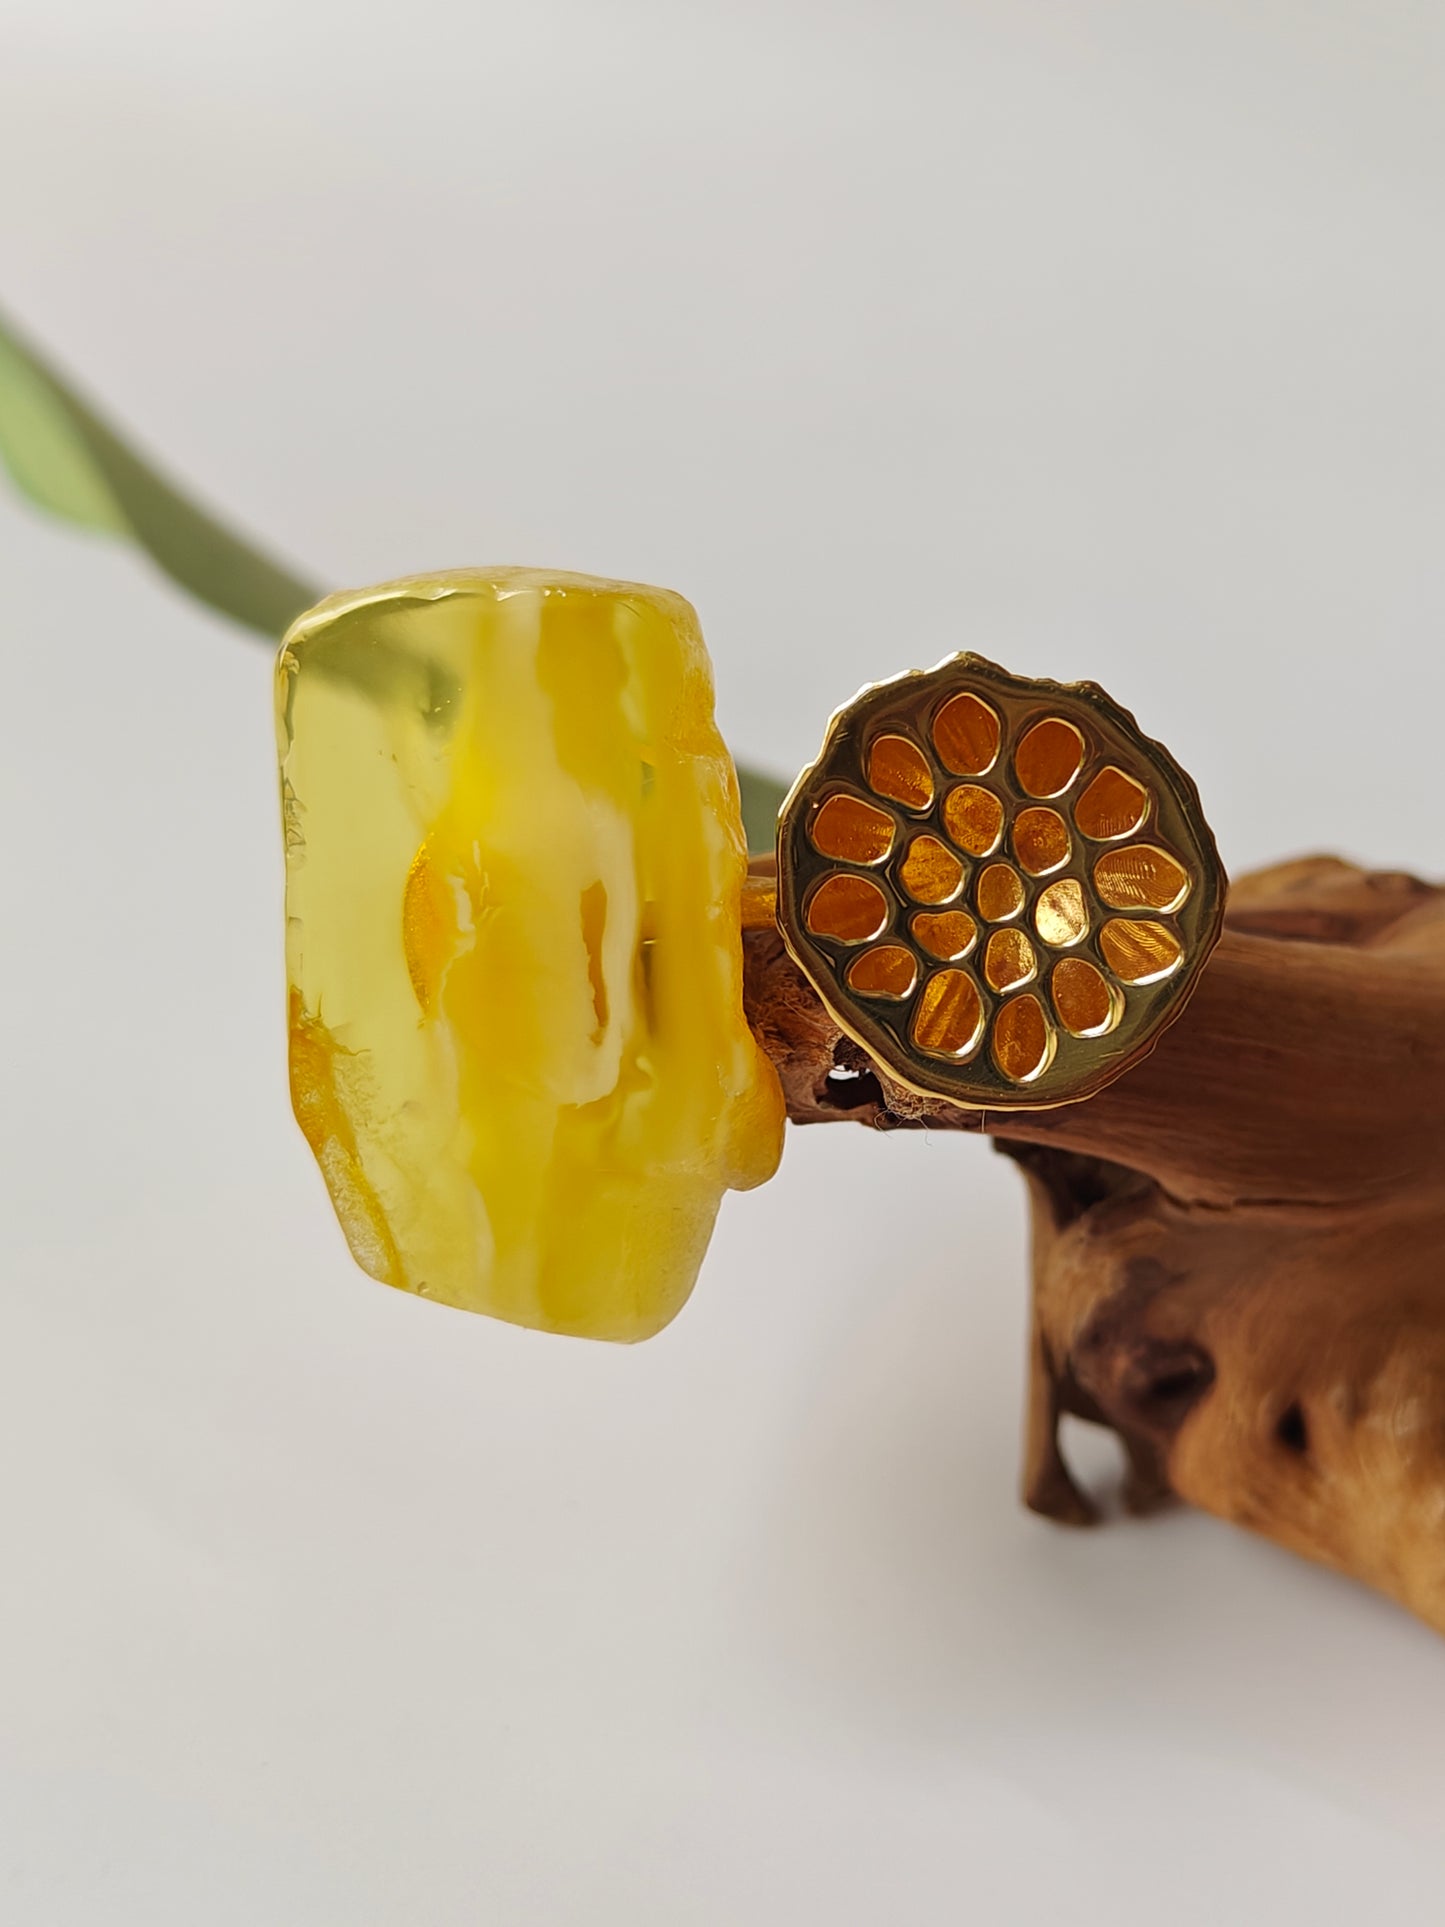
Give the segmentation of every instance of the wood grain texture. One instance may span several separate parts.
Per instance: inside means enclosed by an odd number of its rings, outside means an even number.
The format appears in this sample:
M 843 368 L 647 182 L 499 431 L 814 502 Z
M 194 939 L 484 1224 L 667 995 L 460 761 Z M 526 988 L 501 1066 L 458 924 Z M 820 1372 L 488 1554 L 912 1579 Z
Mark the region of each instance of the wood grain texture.
M 1065 1411 L 1116 1430 L 1128 1453 L 1127 1503 L 1143 1511 L 1175 1495 L 1378 1587 L 1445 1632 L 1445 890 L 1403 875 L 1371 873 L 1326 856 L 1281 865 L 1232 885 L 1224 933 L 1189 1006 L 1148 1058 L 1091 1101 L 1043 1113 L 962 1113 L 897 1090 L 835 1026 L 771 929 L 746 932 L 748 1015 L 779 1071 L 793 1121 L 984 1131 L 1022 1167 L 1033 1217 L 1033 1312 L 1024 1475 L 1025 1502 L 1053 1518 L 1083 1524 L 1097 1515 L 1060 1453 L 1057 1421 Z

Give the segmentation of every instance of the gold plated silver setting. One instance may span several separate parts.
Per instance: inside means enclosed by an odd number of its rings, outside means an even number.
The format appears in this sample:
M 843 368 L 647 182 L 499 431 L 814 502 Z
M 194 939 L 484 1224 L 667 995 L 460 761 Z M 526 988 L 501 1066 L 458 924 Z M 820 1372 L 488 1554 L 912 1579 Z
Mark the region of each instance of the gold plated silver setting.
M 1221 928 L 1226 879 L 1192 779 L 1096 685 L 1023 679 L 972 653 L 866 688 L 832 718 L 819 758 L 799 776 L 779 816 L 777 918 L 788 948 L 837 1022 L 894 1081 L 918 1094 L 977 1109 L 1046 1108 L 1089 1098 L 1146 1054 L 1185 1005 Z

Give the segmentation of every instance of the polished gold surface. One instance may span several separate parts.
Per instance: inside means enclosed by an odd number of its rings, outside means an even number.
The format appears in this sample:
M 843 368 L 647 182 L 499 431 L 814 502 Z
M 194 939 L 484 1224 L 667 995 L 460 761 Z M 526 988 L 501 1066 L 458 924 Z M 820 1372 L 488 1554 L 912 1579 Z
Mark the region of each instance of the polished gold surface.
M 1144 1054 L 1182 1007 L 1218 935 L 1225 879 L 1193 783 L 1097 686 L 1031 682 L 967 654 L 870 688 L 834 717 L 820 759 L 799 778 L 780 818 L 778 915 L 787 945 L 844 1031 L 867 1049 L 895 1083 L 972 1108 L 1043 1108 L 1090 1096 Z
M 777 923 L 777 886 L 775 877 L 750 874 L 744 877 L 740 905 L 740 924 L 743 931 L 775 928 Z

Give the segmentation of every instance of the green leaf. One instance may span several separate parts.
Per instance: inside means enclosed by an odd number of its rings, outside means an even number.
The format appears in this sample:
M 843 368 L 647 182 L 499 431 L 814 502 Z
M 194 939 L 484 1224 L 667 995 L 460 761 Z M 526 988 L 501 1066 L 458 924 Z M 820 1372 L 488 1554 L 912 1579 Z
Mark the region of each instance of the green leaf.
M 322 593 L 261 552 L 190 500 L 141 455 L 39 355 L 4 318 L 0 316 L 0 457 L 21 492 L 43 509 L 89 530 L 131 538 L 175 582 L 205 603 L 274 642 Z M 750 850 L 773 849 L 777 811 L 787 787 L 774 777 L 739 766 L 743 817 Z
M 791 786 L 770 774 L 738 766 L 737 771 L 741 798 L 742 814 L 749 852 L 770 853 L 776 845 L 778 811 Z
M 0 319 L 0 456 L 20 489 L 40 506 L 85 528 L 130 537 L 176 582 L 215 609 L 274 639 L 294 618 L 318 599 L 318 591 L 260 552 L 185 497 L 116 433 L 7 323 Z

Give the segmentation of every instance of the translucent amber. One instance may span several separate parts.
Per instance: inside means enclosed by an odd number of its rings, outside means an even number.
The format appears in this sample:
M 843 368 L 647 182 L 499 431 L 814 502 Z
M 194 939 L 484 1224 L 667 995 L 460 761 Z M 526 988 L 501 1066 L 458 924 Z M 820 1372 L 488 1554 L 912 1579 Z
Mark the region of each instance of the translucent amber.
M 1052 716 L 1036 724 L 1022 738 L 1015 753 L 1015 771 L 1021 787 L 1032 797 L 1050 797 L 1060 794 L 1072 784 L 1082 764 L 1085 747 L 1079 730 L 1066 720 Z
M 1001 1073 L 1015 1083 L 1031 1082 L 1046 1068 L 1052 1054 L 1053 1040 L 1042 1006 L 1032 994 L 1024 994 L 1003 1005 L 993 1023 L 992 1056 Z
M 983 974 L 990 987 L 997 992 L 1002 993 L 1018 988 L 1032 979 L 1036 973 L 1037 963 L 1033 948 L 1026 934 L 1015 926 L 994 931 L 989 938 L 984 957 Z
M 916 1047 L 930 1054 L 950 1058 L 965 1058 L 976 1046 L 983 1030 L 984 1009 L 977 987 L 966 972 L 958 969 L 946 969 L 936 973 L 925 986 L 914 1015 L 912 1034 Z
M 1001 738 L 999 717 L 992 708 L 971 692 L 964 692 L 945 703 L 935 719 L 933 733 L 935 746 L 946 768 L 958 774 L 979 775 L 990 769 L 997 757 Z
M 891 734 L 878 737 L 873 744 L 868 761 L 868 783 L 875 793 L 915 810 L 924 810 L 931 806 L 934 794 L 933 777 L 923 752 L 908 738 Z
M 1118 1019 L 1121 1001 L 1100 971 L 1088 959 L 1075 957 L 1062 959 L 1054 968 L 1051 987 L 1054 1006 L 1060 1020 L 1071 1034 L 1083 1038 L 1101 1036 L 1111 1030 Z
M 1069 858 L 1071 845 L 1068 829 L 1060 816 L 1053 810 L 1041 806 L 1021 810 L 1013 825 L 1014 850 L 1021 866 L 1031 877 L 1042 876 L 1062 866 Z
M 1099 937 L 1100 947 L 1105 959 L 1117 977 L 1127 985 L 1149 984 L 1168 977 L 1183 959 L 1183 951 L 1177 937 L 1164 926 L 1151 920 L 1128 921 L 1115 919 L 1104 924 Z
M 1016 872 L 1006 863 L 999 862 L 988 866 L 978 878 L 975 890 L 977 908 L 985 920 L 992 922 L 1006 921 L 1018 914 L 1025 902 L 1024 887 Z
M 809 899 L 806 915 L 809 931 L 848 944 L 865 942 L 880 934 L 888 921 L 889 909 L 887 900 L 877 885 L 867 878 L 841 873 L 827 877 Z
M 1144 785 L 1112 764 L 1100 771 L 1078 800 L 1074 812 L 1075 824 L 1084 835 L 1096 840 L 1109 840 L 1132 833 L 1140 827 L 1148 811 L 1149 797 Z
M 952 961 L 967 956 L 976 943 L 978 928 L 974 918 L 964 911 L 954 910 L 935 913 L 919 912 L 912 919 L 912 933 L 918 944 L 932 956 L 944 961 Z
M 816 814 L 811 827 L 811 838 L 817 850 L 826 857 L 866 865 L 879 861 L 891 851 L 894 838 L 894 821 L 886 812 L 856 797 L 841 792 L 826 800 Z
M 1190 879 L 1181 864 L 1171 855 L 1155 846 L 1140 844 L 1108 852 L 1097 861 L 1094 871 L 1095 890 L 1105 904 L 1116 909 L 1151 908 L 1167 912 L 1178 910 L 1188 893 Z
M 932 905 L 947 902 L 957 894 L 964 880 L 963 866 L 941 841 L 929 835 L 914 837 L 900 869 L 900 879 L 909 896 L 918 902 Z
M 784 1110 L 776 1078 L 743 1019 L 739 903 L 746 860 L 733 767 L 714 726 L 709 663 L 692 608 L 667 592 L 577 578 L 504 570 L 424 578 L 330 600 L 296 623 L 278 661 L 278 711 L 286 852 L 292 1099 L 358 1263 L 385 1283 L 531 1327 L 618 1340 L 646 1338 L 674 1316 L 692 1287 L 723 1191 L 764 1181 L 779 1160 Z
M 900 945 L 880 945 L 862 954 L 850 966 L 846 977 L 850 987 L 863 996 L 906 999 L 914 988 L 918 974 L 918 965 L 912 952 Z
M 1081 941 L 1089 930 L 1089 916 L 1081 884 L 1073 878 L 1065 878 L 1049 886 L 1041 892 L 1034 910 L 1035 926 L 1042 940 L 1056 947 L 1066 947 Z
M 976 858 L 991 855 L 1000 842 L 1005 820 L 1004 808 L 998 797 L 976 785 L 959 785 L 949 792 L 943 802 L 942 815 L 948 834 L 957 845 Z

